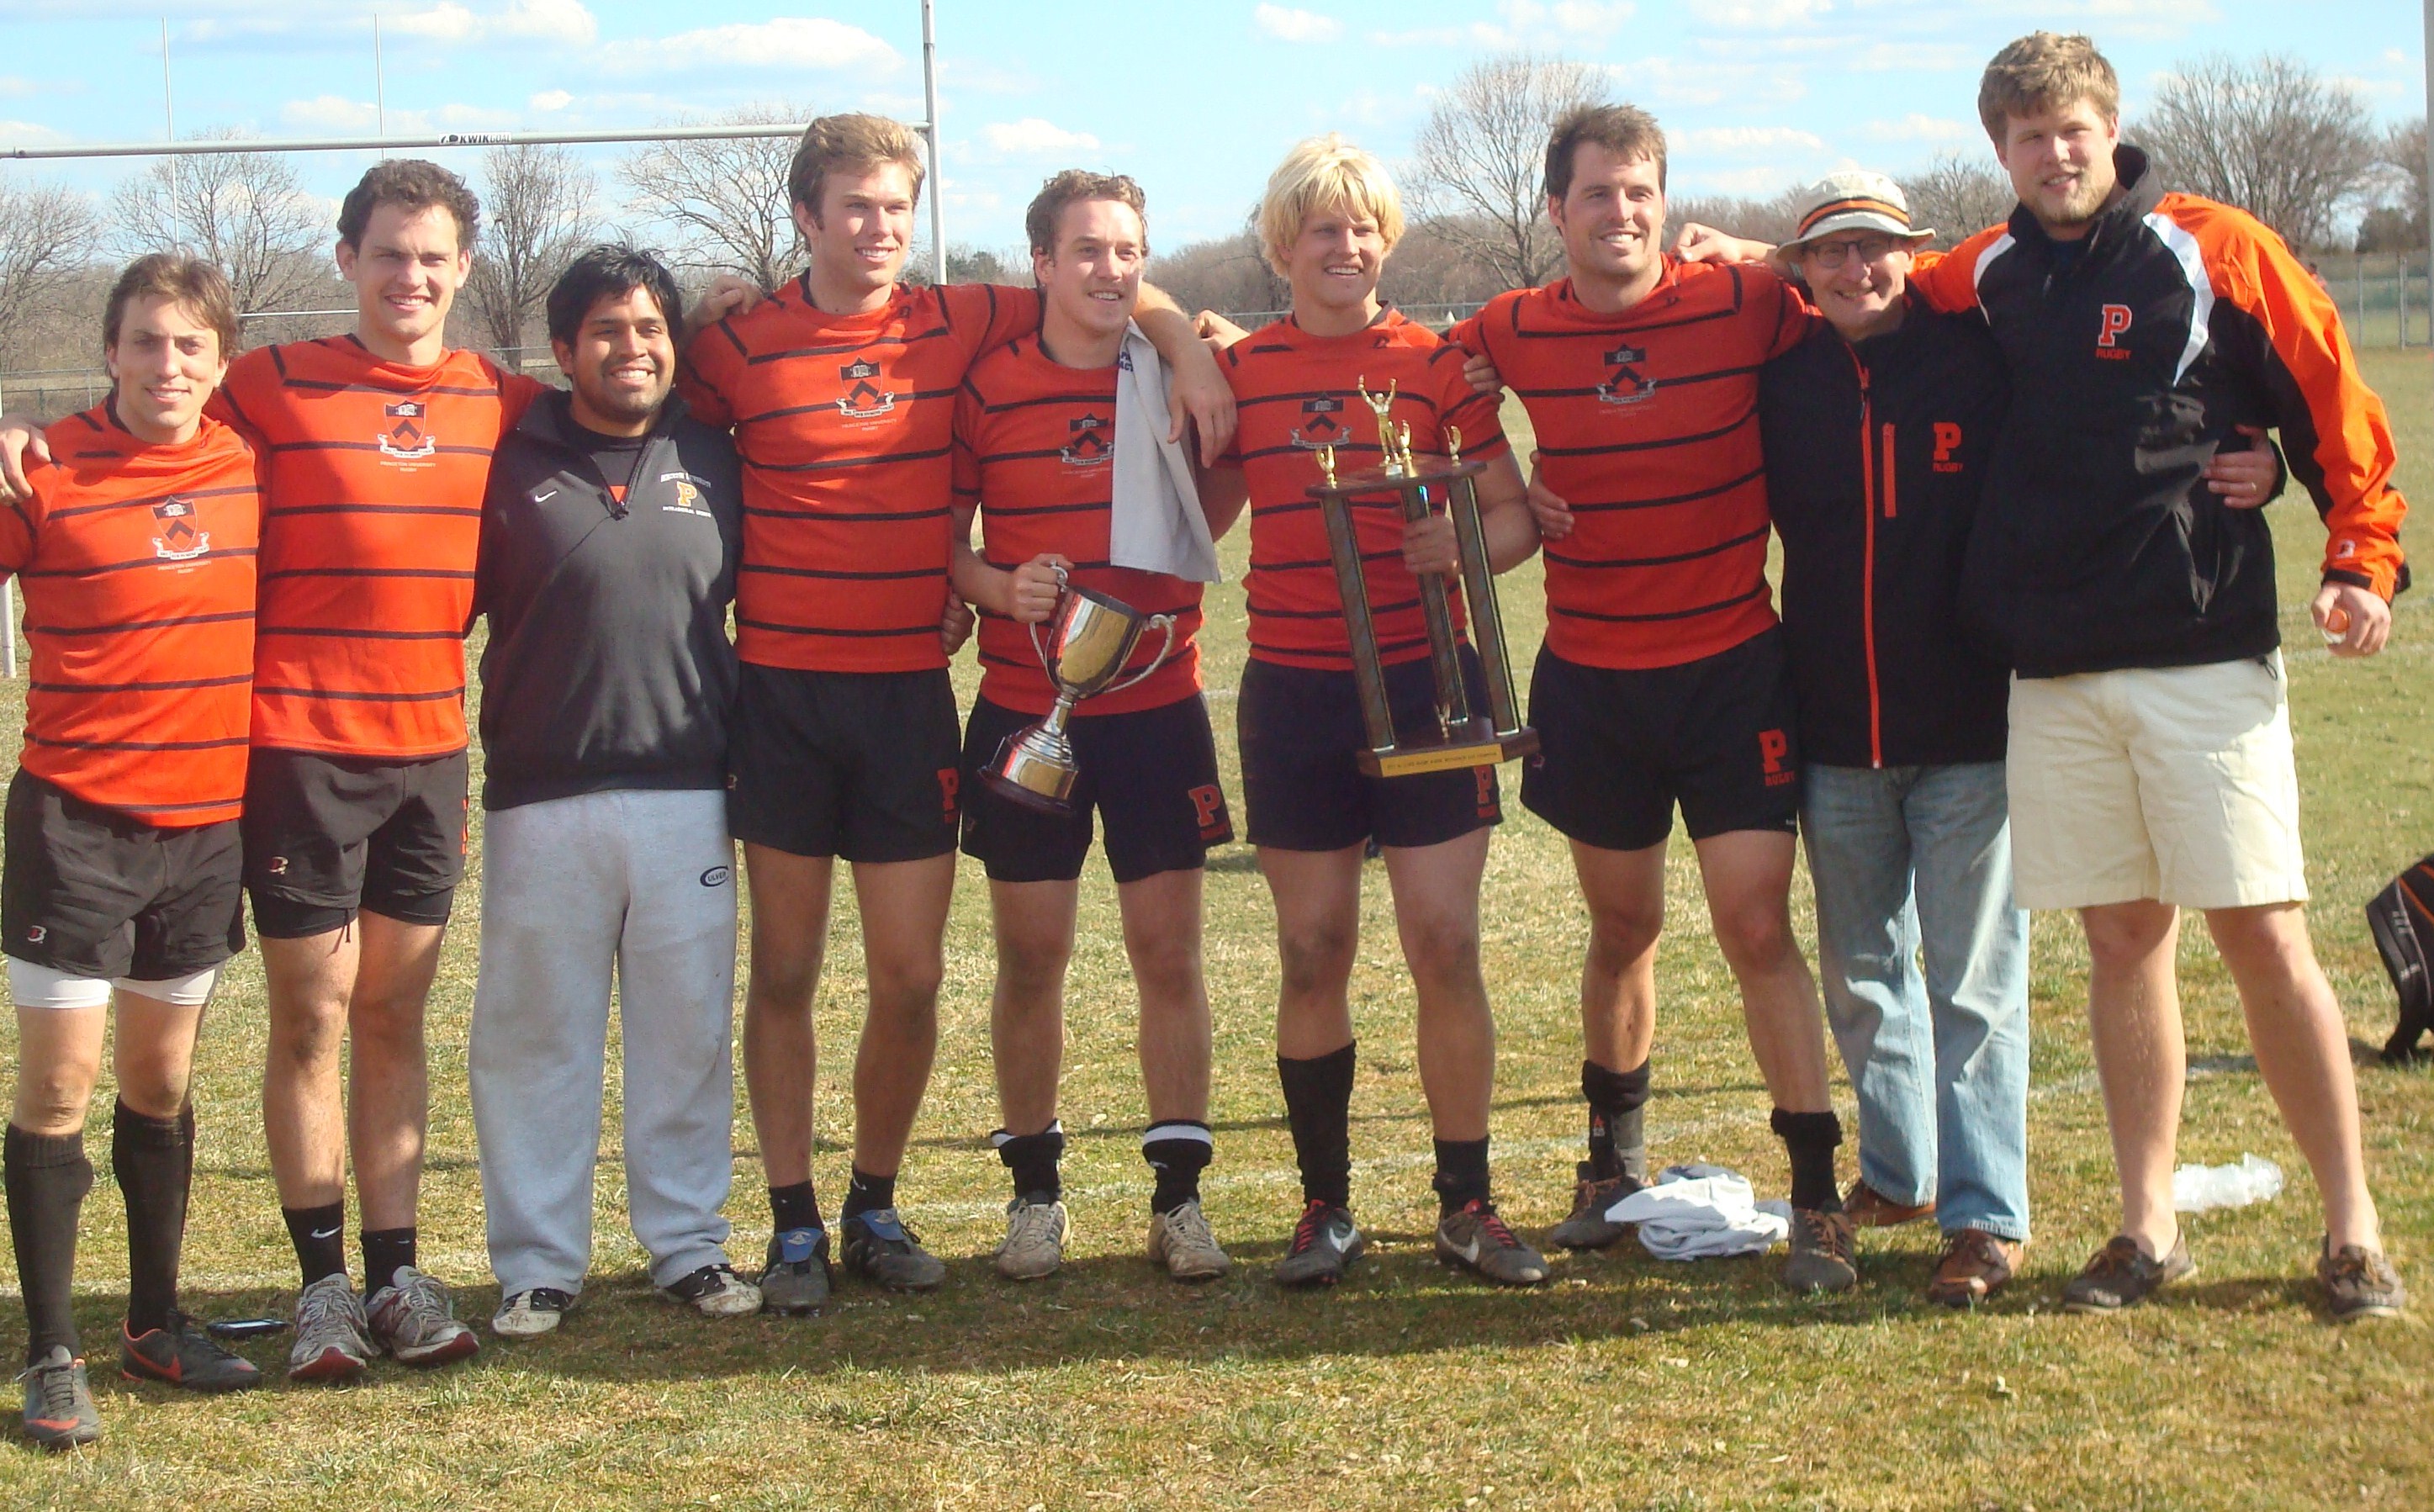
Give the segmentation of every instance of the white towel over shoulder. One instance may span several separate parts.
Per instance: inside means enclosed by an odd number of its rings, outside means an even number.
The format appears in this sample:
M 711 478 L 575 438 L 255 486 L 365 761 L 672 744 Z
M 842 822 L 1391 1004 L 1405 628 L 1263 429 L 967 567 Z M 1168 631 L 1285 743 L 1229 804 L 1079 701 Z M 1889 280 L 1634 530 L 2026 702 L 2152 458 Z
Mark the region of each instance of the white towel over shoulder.
M 1114 566 L 1164 574 L 1191 581 L 1213 582 L 1223 580 L 1215 548 L 1196 493 L 1191 463 L 1182 443 L 1168 440 L 1170 379 L 1157 352 L 1135 325 L 1127 328 L 1119 361 L 1110 530 L 1110 561 Z

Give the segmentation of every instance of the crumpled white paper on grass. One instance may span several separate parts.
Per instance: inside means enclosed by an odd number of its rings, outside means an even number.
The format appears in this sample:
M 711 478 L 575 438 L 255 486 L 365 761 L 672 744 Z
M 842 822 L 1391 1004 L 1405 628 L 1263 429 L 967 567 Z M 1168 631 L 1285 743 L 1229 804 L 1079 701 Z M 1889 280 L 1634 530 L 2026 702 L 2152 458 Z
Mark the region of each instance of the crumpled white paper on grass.
M 1611 1204 L 1605 1215 L 1610 1222 L 1637 1225 L 1640 1241 L 1652 1255 L 1661 1260 L 1689 1261 L 1761 1253 L 1788 1240 L 1791 1211 L 1788 1201 L 1757 1202 L 1749 1180 L 1730 1169 L 1706 1164 L 1670 1165 L 1659 1173 L 1654 1184 Z

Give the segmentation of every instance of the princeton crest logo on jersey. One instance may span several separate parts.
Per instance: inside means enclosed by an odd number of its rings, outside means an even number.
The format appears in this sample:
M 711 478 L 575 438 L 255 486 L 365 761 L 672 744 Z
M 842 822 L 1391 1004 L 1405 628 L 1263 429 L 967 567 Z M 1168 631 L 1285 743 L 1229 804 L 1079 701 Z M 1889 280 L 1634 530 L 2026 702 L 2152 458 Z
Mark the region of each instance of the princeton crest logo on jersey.
M 418 400 L 406 399 L 384 406 L 384 414 L 390 423 L 378 438 L 379 449 L 386 456 L 401 460 L 420 460 L 432 456 L 437 449 L 436 438 L 426 431 L 427 405 Z
M 1061 459 L 1071 467 L 1095 467 L 1106 464 L 1112 455 L 1111 440 L 1107 433 L 1110 420 L 1088 412 L 1069 422 L 1070 440 L 1060 453 Z
M 1658 386 L 1638 371 L 1638 365 L 1646 361 L 1646 351 L 1625 345 L 1605 352 L 1602 361 L 1612 370 L 1606 382 L 1599 386 L 1596 391 L 1601 403 L 1618 405 L 1637 404 L 1654 396 Z
M 875 362 L 865 358 L 842 366 L 838 369 L 840 380 L 849 385 L 848 390 L 836 401 L 837 409 L 846 417 L 868 419 L 892 413 L 897 397 L 878 386 L 883 371 Z
M 1349 434 L 1340 419 L 1346 403 L 1341 397 L 1322 395 L 1303 400 L 1301 404 L 1302 423 L 1291 432 L 1292 445 L 1310 450 L 1345 444 Z
M 161 533 L 152 538 L 157 557 L 166 561 L 187 561 L 205 556 L 210 550 L 209 533 L 197 529 L 195 506 L 189 501 L 172 496 L 153 506 L 152 512 L 161 524 Z

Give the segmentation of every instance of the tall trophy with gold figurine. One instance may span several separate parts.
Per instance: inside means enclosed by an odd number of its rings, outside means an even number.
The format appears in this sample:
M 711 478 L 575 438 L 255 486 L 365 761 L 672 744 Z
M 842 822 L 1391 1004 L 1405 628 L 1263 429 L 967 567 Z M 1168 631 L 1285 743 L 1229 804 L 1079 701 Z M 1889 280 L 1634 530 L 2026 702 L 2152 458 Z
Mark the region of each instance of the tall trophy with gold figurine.
M 1495 765 L 1537 751 L 1538 736 L 1521 722 L 1474 484 L 1486 464 L 1460 458 L 1460 431 L 1447 426 L 1444 462 L 1419 460 L 1412 452 L 1410 427 L 1391 421 L 1394 384 L 1382 394 L 1371 393 L 1362 379 L 1358 389 L 1378 419 L 1381 465 L 1339 477 L 1331 446 L 1317 453 L 1324 480 L 1306 490 L 1321 508 L 1342 598 L 1367 747 L 1356 755 L 1362 771 L 1386 777 Z M 1384 492 L 1399 494 L 1406 522 L 1426 521 L 1440 506 L 1450 511 L 1458 544 L 1460 576 L 1423 574 L 1418 578 L 1434 686 L 1433 727 L 1401 738 L 1394 727 L 1352 516 L 1352 499 Z M 1463 596 L 1483 676 L 1484 713 L 1473 712 L 1463 674 L 1450 604 L 1456 592 Z

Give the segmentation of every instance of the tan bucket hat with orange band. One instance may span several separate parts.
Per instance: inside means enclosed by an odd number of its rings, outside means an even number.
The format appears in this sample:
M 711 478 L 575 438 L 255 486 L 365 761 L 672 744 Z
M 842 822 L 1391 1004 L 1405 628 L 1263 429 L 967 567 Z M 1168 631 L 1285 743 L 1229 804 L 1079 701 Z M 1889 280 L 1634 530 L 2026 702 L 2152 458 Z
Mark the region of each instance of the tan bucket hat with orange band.
M 1876 232 L 1912 242 L 1924 242 L 1936 234 L 1932 229 L 1913 227 L 1907 200 L 1898 184 L 1889 177 L 1866 170 L 1849 170 L 1829 175 L 1806 191 L 1799 203 L 1795 232 L 1784 246 L 1787 251 L 1834 233 L 1848 232 Z

